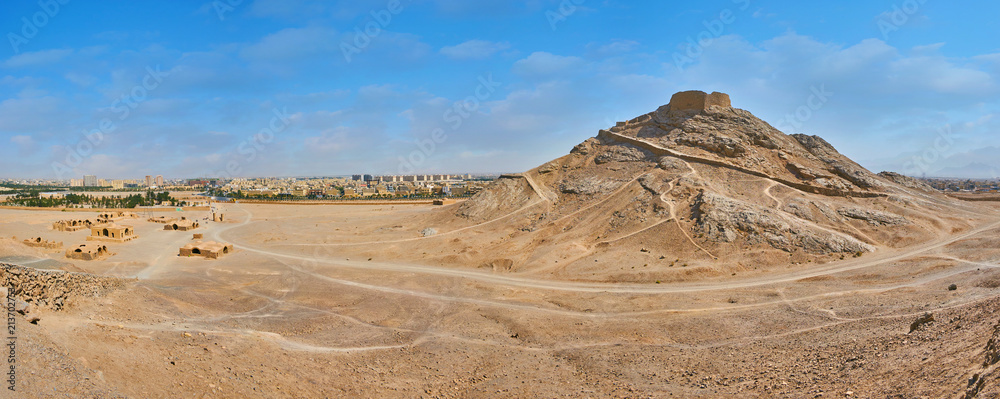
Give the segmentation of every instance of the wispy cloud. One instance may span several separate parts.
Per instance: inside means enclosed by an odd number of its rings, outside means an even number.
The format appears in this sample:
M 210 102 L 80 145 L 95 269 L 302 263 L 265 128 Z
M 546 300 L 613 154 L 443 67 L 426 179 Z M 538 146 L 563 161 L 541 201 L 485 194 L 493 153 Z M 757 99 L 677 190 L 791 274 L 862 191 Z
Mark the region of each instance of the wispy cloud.
M 440 53 L 450 58 L 458 60 L 480 60 L 488 58 L 501 51 L 507 50 L 512 46 L 507 42 L 493 42 L 481 40 L 470 40 L 457 45 L 444 47 L 440 50 Z
M 73 54 L 73 50 L 69 49 L 54 49 L 32 52 L 27 52 L 16 55 L 4 61 L 3 66 L 7 68 L 20 68 L 44 66 L 54 64 L 63 60 Z

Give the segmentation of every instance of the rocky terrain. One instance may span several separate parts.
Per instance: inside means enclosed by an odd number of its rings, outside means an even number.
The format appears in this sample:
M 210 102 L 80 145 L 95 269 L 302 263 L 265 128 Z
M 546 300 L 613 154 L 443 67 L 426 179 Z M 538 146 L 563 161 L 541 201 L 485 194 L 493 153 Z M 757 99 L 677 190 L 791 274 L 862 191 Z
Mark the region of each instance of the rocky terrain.
M 343 206 L 216 204 L 229 222 L 210 222 L 208 214 L 186 213 L 190 220 L 204 220 L 203 239 L 234 244 L 237 251 L 216 261 L 177 256 L 193 238 L 144 219 L 133 223 L 140 239 L 107 245 L 114 256 L 92 261 L 67 260 L 61 252 L 26 246 L 22 240 L 0 238 L 0 261 L 0 279 L 22 299 L 15 306 L 18 397 L 250 398 L 377 397 L 404 398 L 555 397 L 672 398 L 992 398 L 1000 393 L 1000 202 L 958 202 L 914 180 L 891 172 L 873 174 L 842 155 L 820 137 L 784 135 L 718 93 L 681 93 L 656 111 L 599 132 L 560 157 L 522 174 L 506 175 L 472 199 L 452 205 L 378 204 Z M 66 217 L 60 212 L 0 209 L 0 236 L 40 237 L 70 245 L 86 240 L 86 232 L 53 231 L 52 224 Z
M 60 271 L 45 271 L 32 268 L 0 263 L 0 286 L 13 290 L 13 294 L 19 299 L 35 306 L 55 310 L 61 310 L 67 302 L 80 297 L 95 297 L 117 289 L 123 289 L 129 280 L 117 277 L 96 276 L 84 273 L 75 273 Z
M 568 278 L 611 282 L 638 281 L 620 270 L 596 270 L 586 264 L 602 257 L 650 258 L 643 278 L 675 281 L 691 273 L 691 269 L 680 271 L 669 266 L 682 259 L 701 275 L 726 275 L 752 262 L 757 269 L 793 263 L 822 263 L 868 254 L 883 248 L 899 248 L 938 237 L 944 225 L 950 233 L 970 229 L 976 216 L 974 209 L 944 196 L 918 181 L 893 173 L 874 174 L 843 155 L 822 138 L 800 134 L 785 135 L 747 111 L 731 107 L 728 96 L 715 92 L 707 103 L 697 91 L 676 94 L 669 105 L 606 130 L 576 146 L 569 154 L 523 174 L 506 176 L 470 200 L 442 211 L 438 217 L 414 220 L 409 223 L 442 230 L 473 226 L 503 217 L 504 221 L 477 232 L 493 238 L 489 245 L 473 248 L 442 236 L 437 247 L 420 249 L 421 259 L 459 266 L 510 263 L 504 270 L 532 271 Z

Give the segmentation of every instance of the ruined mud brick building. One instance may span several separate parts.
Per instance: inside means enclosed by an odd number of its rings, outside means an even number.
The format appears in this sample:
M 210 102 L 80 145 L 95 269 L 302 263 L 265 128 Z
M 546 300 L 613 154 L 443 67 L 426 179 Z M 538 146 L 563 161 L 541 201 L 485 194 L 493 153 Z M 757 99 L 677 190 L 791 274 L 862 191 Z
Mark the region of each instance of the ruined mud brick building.
M 138 238 L 132 226 L 120 226 L 112 223 L 112 224 L 99 225 L 91 227 L 91 235 L 86 239 L 89 241 L 127 242 Z
M 23 241 L 24 244 L 30 247 L 33 247 L 49 249 L 58 249 L 63 247 L 63 243 L 59 242 L 44 240 L 40 237 L 29 239 Z
M 66 258 L 77 260 L 87 261 L 100 260 L 112 255 L 108 250 L 106 246 L 97 244 L 82 244 L 76 247 L 68 249 L 65 254 Z
M 66 220 L 64 221 L 60 221 L 53 223 L 53 230 L 67 232 L 73 232 L 85 229 L 90 228 L 95 224 L 89 220 Z
M 225 244 L 209 241 L 211 242 L 197 242 L 186 245 L 180 249 L 179 256 L 191 257 L 192 256 L 201 256 L 207 259 L 217 259 L 222 256 L 234 252 L 234 247 L 230 244 Z
M 181 220 L 165 224 L 164 230 L 169 231 L 188 231 L 196 229 L 200 227 L 199 223 L 195 221 L 189 220 Z
M 111 223 L 122 220 L 127 219 L 137 219 L 140 217 L 136 214 L 131 212 L 122 212 L 107 212 L 99 214 L 97 219 L 101 223 Z

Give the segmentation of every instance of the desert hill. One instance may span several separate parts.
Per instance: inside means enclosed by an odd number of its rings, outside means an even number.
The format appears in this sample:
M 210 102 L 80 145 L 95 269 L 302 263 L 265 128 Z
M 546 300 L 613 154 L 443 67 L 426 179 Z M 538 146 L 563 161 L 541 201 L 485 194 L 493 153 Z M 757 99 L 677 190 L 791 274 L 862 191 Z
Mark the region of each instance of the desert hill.
M 1000 282 L 1000 203 L 959 201 L 942 195 L 917 180 L 889 172 L 871 174 L 816 136 L 783 134 L 746 111 L 733 108 L 725 95 L 694 92 L 677 94 L 666 107 L 599 132 L 559 158 L 523 173 L 504 176 L 468 201 L 444 206 L 388 203 L 361 205 L 216 204 L 232 223 L 206 222 L 194 235 L 235 245 L 235 251 L 220 259 L 193 258 L 178 251 L 197 238 L 186 232 L 167 231 L 155 220 L 135 220 L 141 239 L 113 244 L 113 257 L 91 261 L 66 260 L 64 253 L 26 245 L 12 235 L 82 242 L 89 232 L 63 232 L 52 227 L 68 215 L 59 210 L 0 209 L 0 279 L 21 302 L 16 302 L 18 397 L 51 397 L 53 392 L 72 397 L 545 397 L 586 395 L 600 397 L 945 397 L 988 398 L 1000 393 L 1000 329 L 996 312 Z M 204 211 L 188 214 L 194 221 L 211 215 Z
M 668 105 L 605 130 L 575 147 L 569 154 L 522 174 L 503 176 L 490 187 L 464 203 L 447 208 L 419 224 L 435 225 L 443 232 L 460 228 L 477 232 L 438 240 L 443 244 L 421 249 L 422 259 L 444 264 L 477 265 L 504 271 L 529 271 L 573 278 L 612 281 L 678 280 L 694 276 L 719 275 L 791 263 L 823 262 L 861 256 L 881 249 L 907 246 L 971 228 L 976 209 L 938 193 L 914 179 L 892 173 L 874 174 L 846 157 L 822 138 L 801 134 L 787 135 L 744 110 L 731 107 L 728 95 L 693 91 L 675 94 Z M 616 259 L 611 267 L 600 259 Z

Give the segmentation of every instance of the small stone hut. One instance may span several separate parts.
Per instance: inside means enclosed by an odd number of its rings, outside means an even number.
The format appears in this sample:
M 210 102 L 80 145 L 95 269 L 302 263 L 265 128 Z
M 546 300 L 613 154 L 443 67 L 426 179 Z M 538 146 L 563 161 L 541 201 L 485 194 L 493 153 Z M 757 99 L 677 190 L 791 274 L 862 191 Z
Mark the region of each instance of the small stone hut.
M 67 250 L 65 256 L 70 259 L 86 261 L 100 260 L 112 255 L 108 250 L 106 246 L 98 244 L 82 244 L 78 246 Z
M 117 212 L 106 212 L 99 214 L 97 219 L 101 223 L 109 223 L 121 220 L 128 219 L 136 219 L 140 217 L 136 214 L 131 212 L 125 212 L 119 211 Z
M 30 239 L 22 241 L 26 246 L 33 247 L 51 249 L 58 249 L 63 247 L 63 243 L 45 240 L 40 237 Z
M 89 220 L 65 220 L 53 223 L 53 230 L 67 232 L 73 232 L 85 229 L 90 228 L 95 224 Z
M 233 245 L 220 243 L 211 241 L 205 242 L 198 241 L 184 246 L 180 250 L 179 256 L 191 257 L 192 256 L 201 256 L 207 259 L 217 259 L 222 256 L 232 253 L 234 249 Z
M 181 220 L 179 221 L 175 221 L 171 223 L 167 223 L 164 228 L 164 230 L 171 231 L 188 231 L 196 229 L 200 227 L 199 223 L 195 221 L 189 220 Z
M 86 239 L 89 241 L 127 242 L 138 238 L 132 226 L 122 226 L 113 223 L 109 224 L 98 225 L 91 227 L 91 235 Z
M 150 222 L 163 224 L 172 223 L 177 220 L 176 218 L 172 218 L 164 216 L 160 216 L 156 217 L 150 218 L 147 220 Z

